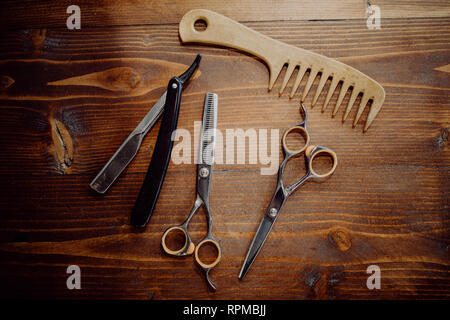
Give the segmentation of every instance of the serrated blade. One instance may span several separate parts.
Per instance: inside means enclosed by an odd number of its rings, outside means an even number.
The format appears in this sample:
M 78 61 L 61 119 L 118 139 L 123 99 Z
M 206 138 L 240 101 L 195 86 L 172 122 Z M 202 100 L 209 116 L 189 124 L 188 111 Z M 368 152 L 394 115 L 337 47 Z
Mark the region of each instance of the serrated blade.
M 206 93 L 205 97 L 203 117 L 201 135 L 201 140 L 199 154 L 200 163 L 210 165 L 212 165 L 214 161 L 214 154 L 216 138 L 216 134 L 218 110 L 218 98 L 217 94 L 213 93 Z

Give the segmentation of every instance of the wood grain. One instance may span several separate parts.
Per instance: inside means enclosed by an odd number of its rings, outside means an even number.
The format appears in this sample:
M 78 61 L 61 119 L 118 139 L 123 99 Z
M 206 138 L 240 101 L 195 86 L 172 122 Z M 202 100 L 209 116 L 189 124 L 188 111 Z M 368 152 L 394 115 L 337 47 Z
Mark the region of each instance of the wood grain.
M 194 121 L 201 120 L 204 94 L 209 91 L 219 93 L 219 129 L 278 129 L 282 131 L 299 120 L 298 90 L 293 100 L 277 94 L 285 69 L 281 73 L 273 91 L 267 93 L 268 71 L 263 62 L 237 51 L 212 46 L 180 45 L 175 21 L 184 13 L 156 4 L 154 10 L 130 9 L 131 4 L 113 2 L 120 26 L 87 28 L 74 32 L 63 29 L 54 12 L 43 13 L 45 2 L 5 4 L 13 12 L 0 35 L 0 104 L 1 132 L 0 175 L 2 180 L 0 227 L 0 269 L 3 297 L 32 298 L 213 299 L 387 299 L 428 298 L 448 299 L 450 295 L 449 243 L 449 200 L 450 152 L 448 147 L 450 80 L 447 66 L 450 60 L 450 24 L 445 1 L 411 2 L 411 17 L 402 20 L 399 8 L 395 19 L 382 19 L 382 30 L 367 30 L 364 17 L 348 16 L 351 20 L 325 21 L 301 21 L 309 15 L 280 18 L 282 12 L 264 13 L 264 3 L 258 12 L 227 7 L 234 19 L 249 21 L 244 24 L 275 39 L 340 60 L 375 78 L 386 90 L 386 103 L 368 132 L 362 133 L 366 112 L 355 129 L 341 120 L 343 109 L 332 119 L 330 109 L 310 108 L 312 96 L 306 98 L 312 143 L 327 146 L 336 152 L 340 163 L 333 177 L 322 184 L 308 183 L 289 198 L 268 240 L 244 281 L 236 279 L 243 259 L 276 184 L 276 175 L 260 175 L 261 164 L 249 164 L 248 144 L 245 164 L 215 164 L 211 200 L 215 234 L 222 246 L 222 260 L 210 274 L 219 291 L 209 293 L 200 270 L 191 257 L 180 259 L 164 255 L 159 244 L 165 229 L 184 220 L 195 197 L 195 164 L 171 164 L 154 214 L 145 231 L 129 227 L 129 216 L 150 160 L 160 123 L 151 130 L 135 159 L 104 197 L 88 189 L 90 181 L 163 92 L 168 79 L 190 64 L 198 51 L 204 55 L 198 76 L 184 91 L 178 127 L 194 132 Z M 66 290 L 66 268 L 73 263 L 82 269 L 82 290 Z M 382 290 L 368 290 L 366 268 L 374 263 L 382 269 Z M 84 16 L 85 25 L 113 25 L 117 23 L 101 19 L 107 10 L 91 6 L 98 18 Z M 202 238 L 206 225 L 204 217 L 196 215 L 190 228 L 196 242 Z M 300 160 L 289 167 L 287 180 L 293 181 L 303 172 Z M 143 22 L 143 14 L 165 17 Z M 317 11 L 315 15 L 331 16 L 326 9 Z M 35 6 L 36 10 L 21 10 L 21 5 Z M 47 29 L 27 29 L 40 24 Z M 317 105 L 325 100 L 322 94 Z
M 78 0 L 77 4 L 80 8 L 82 16 L 82 27 L 88 27 L 134 25 L 178 24 L 184 14 L 192 9 L 208 9 L 222 14 L 237 21 L 275 21 L 298 20 L 317 20 L 366 19 L 367 0 L 343 0 L 339 1 L 319 0 L 284 0 L 275 2 L 270 0 L 252 0 L 243 2 L 234 0 L 230 1 L 210 0 L 174 0 L 170 2 L 138 0 L 130 1 L 111 1 L 105 0 L 93 2 L 88 0 Z M 1 21 L 8 21 L 2 25 L 2 29 L 27 28 L 66 28 L 66 20 L 69 15 L 66 11 L 67 7 L 72 4 L 62 1 L 57 2 L 49 0 L 39 1 L 22 0 L 18 1 L 3 1 L 0 16 Z M 445 0 L 429 0 L 425 2 L 417 0 L 400 0 L 396 1 L 384 0 L 370 0 L 371 5 L 377 5 L 381 8 L 382 18 L 386 19 L 395 18 L 413 18 L 446 17 L 450 16 L 450 3 Z

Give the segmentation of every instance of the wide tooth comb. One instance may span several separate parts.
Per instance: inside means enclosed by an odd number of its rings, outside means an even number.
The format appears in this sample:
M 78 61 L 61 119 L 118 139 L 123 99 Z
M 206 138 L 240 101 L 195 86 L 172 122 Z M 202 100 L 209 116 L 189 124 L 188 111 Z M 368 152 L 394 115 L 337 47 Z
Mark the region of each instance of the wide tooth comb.
M 350 86 L 354 88 L 344 114 L 344 119 L 348 116 L 359 93 L 364 92 L 354 120 L 353 125 L 359 120 L 368 101 L 373 100 L 364 127 L 364 132 L 368 129 L 384 103 L 385 91 L 379 83 L 357 70 L 343 63 L 316 53 L 286 44 L 259 33 L 233 20 L 212 11 L 201 9 L 194 9 L 185 14 L 180 22 L 179 31 L 182 42 L 192 42 L 218 45 L 230 47 L 250 53 L 262 59 L 268 65 L 270 73 L 268 90 L 272 89 L 283 67 L 287 62 L 288 66 L 279 92 L 281 96 L 296 67 L 300 67 L 289 98 L 294 96 L 306 71 L 310 68 L 310 73 L 301 98 L 303 102 L 309 92 L 318 72 L 323 72 L 313 99 L 312 106 L 316 103 L 320 94 L 328 78 L 332 79 L 322 110 L 325 110 L 339 82 L 342 84 L 337 103 L 333 110 L 333 116 L 336 114 Z M 207 25 L 205 30 L 197 31 L 193 25 L 199 20 L 204 20 Z

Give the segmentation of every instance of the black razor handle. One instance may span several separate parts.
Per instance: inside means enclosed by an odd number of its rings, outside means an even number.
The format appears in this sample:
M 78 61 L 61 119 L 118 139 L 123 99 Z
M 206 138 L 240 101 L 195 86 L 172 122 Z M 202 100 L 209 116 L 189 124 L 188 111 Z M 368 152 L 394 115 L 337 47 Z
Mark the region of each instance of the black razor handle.
M 193 74 L 198 67 L 202 55 L 197 55 L 197 57 L 192 65 L 184 74 L 179 77 L 173 77 L 168 83 L 166 101 L 159 132 L 150 164 L 131 215 L 131 224 L 137 227 L 144 227 L 149 221 L 157 202 L 170 160 L 173 145 L 172 134 L 176 129 L 177 125 L 183 87 L 186 81 L 190 79 Z

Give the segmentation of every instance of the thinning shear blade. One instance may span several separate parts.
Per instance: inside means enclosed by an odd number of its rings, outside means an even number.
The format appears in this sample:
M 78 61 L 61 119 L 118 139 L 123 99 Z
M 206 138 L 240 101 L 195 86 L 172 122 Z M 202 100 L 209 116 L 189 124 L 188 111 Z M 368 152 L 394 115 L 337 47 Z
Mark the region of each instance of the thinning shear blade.
M 217 117 L 217 112 L 218 98 L 217 94 L 213 93 L 207 93 L 205 97 L 205 102 L 203 118 L 201 135 L 200 152 L 200 162 L 205 164 L 212 165 L 214 160 L 215 138 L 216 137 Z

